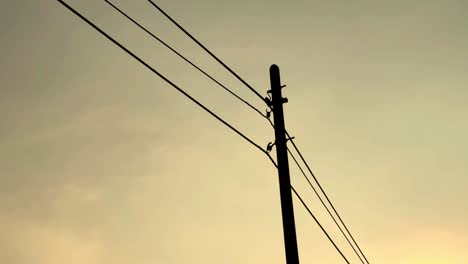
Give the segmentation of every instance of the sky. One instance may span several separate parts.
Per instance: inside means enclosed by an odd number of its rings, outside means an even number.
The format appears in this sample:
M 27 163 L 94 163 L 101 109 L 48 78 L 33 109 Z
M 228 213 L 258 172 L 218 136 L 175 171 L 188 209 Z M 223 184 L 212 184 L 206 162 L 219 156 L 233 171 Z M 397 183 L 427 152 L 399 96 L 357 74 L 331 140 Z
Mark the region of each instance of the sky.
M 118 264 L 227 263 L 285 263 L 282 227 L 277 173 L 267 157 L 210 116 L 96 32 L 56 1 L 19 0 L 0 3 L 0 34 L 2 49 L 0 81 L 0 262 L 10 264 L 109 263 Z M 245 0 L 229 1 L 199 0 L 158 0 L 158 4 L 189 30 L 263 95 L 269 88 L 269 66 L 274 63 L 280 66 L 284 96 L 290 100 L 284 107 L 287 128 L 370 262 L 384 264 L 459 264 L 468 263 L 468 169 L 468 124 L 466 120 L 468 93 L 468 3 L 462 0 L 300 1 Z M 157 43 L 102 1 L 68 0 L 70 4 L 173 81 L 263 147 L 274 140 L 274 133 L 266 121 Z M 120 7 L 237 93 L 263 111 L 265 107 L 257 97 L 205 53 L 144 0 L 134 1 L 112 0 Z M 301 205 L 294 199 L 300 263 L 345 263 Z M 306 200 L 311 209 L 352 263 L 360 263 L 291 160 L 291 182 Z

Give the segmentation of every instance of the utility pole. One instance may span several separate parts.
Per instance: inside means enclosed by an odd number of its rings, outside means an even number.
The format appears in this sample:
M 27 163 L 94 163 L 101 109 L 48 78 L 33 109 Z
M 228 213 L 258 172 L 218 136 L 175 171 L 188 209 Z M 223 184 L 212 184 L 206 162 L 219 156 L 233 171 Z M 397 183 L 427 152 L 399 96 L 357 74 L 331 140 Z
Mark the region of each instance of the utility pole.
M 280 193 L 282 214 L 286 261 L 287 264 L 299 264 L 299 260 L 296 235 L 294 213 L 292 199 L 287 148 L 286 143 L 287 143 L 283 109 L 283 103 L 287 103 L 287 99 L 282 97 L 281 89 L 286 86 L 281 86 L 279 67 L 273 64 L 270 68 L 271 93 L 272 97 L 271 105 L 274 117 L 275 137 L 279 182 Z

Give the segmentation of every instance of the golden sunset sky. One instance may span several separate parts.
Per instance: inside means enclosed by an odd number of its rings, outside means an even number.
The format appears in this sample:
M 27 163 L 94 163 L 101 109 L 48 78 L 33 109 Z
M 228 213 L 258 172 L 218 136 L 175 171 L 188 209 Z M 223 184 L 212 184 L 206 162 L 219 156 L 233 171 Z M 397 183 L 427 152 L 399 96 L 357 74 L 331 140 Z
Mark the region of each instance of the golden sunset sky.
M 21 0 L 1 2 L 0 7 L 1 36 L 0 157 L 0 264 L 86 264 L 285 263 L 277 172 L 264 155 L 211 117 L 76 17 L 56 1 Z M 244 0 L 157 0 L 158 4 L 196 36 L 262 94 L 269 89 L 269 66 L 279 64 L 284 89 L 286 126 L 371 263 L 376 264 L 468 264 L 468 2 L 463 0 L 299 1 Z M 101 0 L 68 0 L 70 4 L 191 94 L 262 146 L 274 140 L 274 133 L 266 121 L 157 43 Z M 117 5 L 262 111 L 266 109 L 260 100 L 177 29 L 145 0 L 132 1 L 114 0 Z M 345 263 L 298 201 L 294 200 L 301 263 Z M 351 262 L 360 263 L 291 161 L 291 181 Z

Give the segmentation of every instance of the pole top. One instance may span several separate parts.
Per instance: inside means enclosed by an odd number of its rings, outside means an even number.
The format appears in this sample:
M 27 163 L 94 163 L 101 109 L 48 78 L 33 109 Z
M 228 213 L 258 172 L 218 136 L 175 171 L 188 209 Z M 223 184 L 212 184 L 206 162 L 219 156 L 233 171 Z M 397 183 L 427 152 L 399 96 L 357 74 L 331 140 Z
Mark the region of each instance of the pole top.
M 279 74 L 279 68 L 276 64 L 272 64 L 270 67 L 270 73 L 275 72 L 275 73 L 278 72 Z

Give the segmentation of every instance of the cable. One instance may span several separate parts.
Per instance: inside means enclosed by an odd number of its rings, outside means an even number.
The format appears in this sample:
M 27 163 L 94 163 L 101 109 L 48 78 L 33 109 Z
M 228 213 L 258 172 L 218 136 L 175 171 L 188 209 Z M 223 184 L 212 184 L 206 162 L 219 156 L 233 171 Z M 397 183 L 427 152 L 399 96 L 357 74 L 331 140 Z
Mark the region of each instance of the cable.
M 291 151 L 287 147 L 288 152 L 300 170 L 301 172 L 308 182 L 310 186 L 317 196 L 324 207 L 333 220 L 334 222 L 353 250 L 358 257 L 360 261 L 364 264 L 364 262 L 359 254 L 356 250 L 354 246 L 348 238 L 341 227 L 337 222 L 335 218 L 331 212 L 330 211 L 328 207 L 324 202 L 320 195 L 318 193 L 314 186 L 312 184 L 302 168 L 295 157 Z
M 168 44 L 158 37 L 153 33 L 136 21 L 115 5 L 107 0 L 103 0 L 108 4 L 125 17 L 132 22 L 137 26 L 148 34 L 167 48 L 177 55 L 186 62 L 203 74 L 221 87 L 235 97 L 251 108 L 263 117 L 266 118 L 268 117 L 255 107 L 235 93 L 217 80 L 187 58 Z
M 251 144 L 269 156 L 267 152 L 261 147 L 234 127 L 228 123 L 209 109 L 186 92 L 167 78 L 152 67 L 136 55 L 131 51 L 109 35 L 85 17 L 62 0 L 56 0 L 84 21 L 90 26 L 100 33 L 113 43 L 119 47 L 143 65 L 170 85 L 192 101 L 219 121 L 232 130 Z M 271 156 L 269 160 L 272 160 Z
M 369 263 L 366 257 L 355 240 L 340 216 L 331 202 L 327 195 L 310 168 L 300 152 L 295 144 L 293 139 L 286 130 L 287 139 L 288 138 L 290 139 L 295 149 L 308 169 L 317 184 L 335 213 L 338 217 L 341 223 L 364 258 L 367 264 Z M 288 152 L 291 156 L 305 178 L 316 195 L 331 217 L 338 228 L 362 263 L 364 264 L 363 260 L 349 239 L 346 235 L 341 227 L 337 222 L 335 218 L 315 188 L 312 184 L 302 168 L 295 157 L 292 153 L 289 148 L 287 148 Z M 269 119 L 268 119 L 270 123 L 273 128 L 275 127 L 273 122 Z
M 349 264 L 350 263 L 347 258 L 346 258 L 342 252 L 338 247 L 333 240 L 329 235 L 324 228 L 317 219 L 308 207 L 304 201 L 294 188 L 292 185 L 291 188 L 295 194 L 312 217 L 319 226 L 324 233 L 335 248 L 340 254 L 346 262 L 347 263 Z
M 177 22 L 162 9 L 156 4 L 151 0 L 148 0 L 152 5 L 182 31 L 195 42 L 203 49 L 213 58 L 232 74 L 247 87 L 264 102 L 268 104 L 261 94 L 257 91 L 243 79 L 229 67 L 206 47 Z
M 262 152 L 266 154 L 276 167 L 276 164 L 268 152 L 261 147 L 234 127 L 228 123 L 205 106 L 182 89 L 152 67 L 127 48 L 120 43 L 105 32 L 100 28 L 78 12 L 69 5 L 62 0 L 56 0 L 61 4 L 101 34 L 114 44 L 119 47 L 136 60 L 152 72 L 158 76 L 189 99 L 211 115 L 219 121 L 239 135 Z M 295 189 L 291 186 L 292 189 L 303 205 L 319 226 L 334 246 L 345 260 L 349 264 L 349 262 L 331 238 L 326 231 L 313 214 L 302 199 Z M 302 159 L 302 155 L 298 152 Z
M 346 262 L 347 263 L 349 264 L 349 262 L 347 258 L 344 255 L 333 240 L 328 233 L 309 208 L 305 202 L 292 185 L 290 185 L 290 187 L 301 202 L 304 207 L 308 212 L 327 237 L 332 244 L 335 248 L 340 254 Z M 269 158 L 270 156 L 270 159 L 275 167 L 278 168 L 278 166 L 268 153 L 266 153 Z
M 333 204 L 324 190 L 316 177 L 310 168 L 310 167 L 297 147 L 293 139 L 290 137 L 288 132 L 286 131 L 288 138 L 291 138 L 291 142 L 294 148 L 299 155 L 301 159 L 306 166 L 308 170 L 312 176 L 315 182 L 318 186 L 326 199 L 331 206 L 333 211 L 337 215 L 340 222 L 343 226 L 358 249 L 359 251 L 362 255 L 367 263 L 369 264 L 369 262 L 367 258 L 352 235 L 342 219 L 340 215 L 335 208 Z

